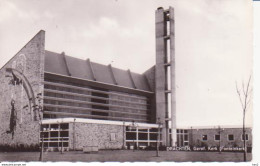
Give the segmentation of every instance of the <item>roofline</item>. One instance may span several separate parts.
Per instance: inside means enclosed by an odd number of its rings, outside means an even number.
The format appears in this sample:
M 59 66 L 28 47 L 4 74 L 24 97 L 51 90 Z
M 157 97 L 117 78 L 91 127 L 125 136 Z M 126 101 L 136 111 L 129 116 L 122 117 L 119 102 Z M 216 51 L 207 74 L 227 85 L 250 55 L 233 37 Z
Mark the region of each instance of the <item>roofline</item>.
M 243 128 L 243 126 L 241 125 L 221 125 L 217 126 L 177 126 L 177 129 L 212 129 L 223 128 L 221 129 L 225 128 L 223 129 L 228 128 Z M 247 125 L 247 126 L 244 127 L 246 128 L 251 128 L 252 130 L 252 126 Z
M 146 96 L 150 96 L 154 94 L 154 92 L 148 91 L 137 89 L 127 87 L 118 85 L 110 84 L 102 82 L 90 80 L 89 79 L 85 79 L 71 76 L 68 76 L 60 74 L 44 71 L 45 74 L 47 74 L 63 77 L 67 78 L 74 79 L 87 82 L 88 83 L 95 85 L 95 84 L 98 85 L 96 84 L 103 86 L 113 87 L 115 89 L 119 91 L 123 91 L 122 90 L 118 90 L 118 88 L 121 88 L 125 90 L 125 91 L 129 91 L 134 93 L 137 94 L 142 94 Z
M 130 126 L 134 123 L 132 122 L 117 121 L 105 120 L 90 119 L 80 118 L 59 118 L 55 119 L 46 119 L 42 120 L 42 124 L 46 124 L 63 123 L 70 123 L 74 122 L 81 123 L 91 123 L 98 124 L 115 125 L 126 126 Z M 135 122 L 135 125 L 138 127 L 145 127 L 150 128 L 148 127 L 154 128 L 158 128 L 158 124 L 153 124 L 143 123 Z
M 11 61 L 12 61 L 13 58 L 24 48 L 25 48 L 26 44 L 27 46 L 29 42 L 30 43 L 32 39 L 34 39 L 40 32 L 44 32 L 45 34 L 45 31 L 44 30 L 40 30 L 37 34 L 32 37 L 21 49 L 13 56 L 12 57 L 12 58 L 7 61 L 0 69 L 1 70 Z M 45 52 L 45 49 L 44 50 Z
M 88 60 L 92 63 L 96 63 L 97 64 L 106 66 L 105 64 L 102 64 L 98 62 L 92 62 L 90 58 L 85 59 L 69 55 L 66 54 L 65 56 L 74 58 L 79 60 L 88 61 Z M 140 75 L 144 75 L 144 73 L 154 67 L 156 66 L 154 65 L 152 66 L 148 69 L 142 73 L 136 72 L 131 71 L 131 73 Z M 113 64 L 107 64 L 108 67 L 110 65 L 111 65 L 111 67 L 117 69 L 126 71 L 128 71 L 117 67 L 112 66 L 112 65 Z M 56 54 L 60 54 L 59 55 L 62 53 L 59 53 L 45 49 L 45 51 Z
M 44 119 L 42 120 L 42 124 L 47 124 L 64 123 L 70 123 L 74 122 L 81 123 L 91 123 L 98 124 L 115 125 L 126 126 L 130 126 L 134 123 L 130 122 L 119 121 L 105 120 L 89 119 L 83 118 L 59 118 L 55 119 Z M 143 123 L 135 122 L 136 126 L 141 127 L 145 127 L 158 128 L 158 124 L 150 123 Z M 192 128 L 192 129 L 216 129 L 219 127 L 217 126 L 202 126 L 200 127 L 199 126 Z M 226 126 L 222 126 L 221 128 L 241 128 L 241 126 L 237 125 L 230 125 Z M 177 127 L 177 129 L 191 129 L 191 128 L 181 128 Z M 248 126 L 245 128 L 253 128 Z

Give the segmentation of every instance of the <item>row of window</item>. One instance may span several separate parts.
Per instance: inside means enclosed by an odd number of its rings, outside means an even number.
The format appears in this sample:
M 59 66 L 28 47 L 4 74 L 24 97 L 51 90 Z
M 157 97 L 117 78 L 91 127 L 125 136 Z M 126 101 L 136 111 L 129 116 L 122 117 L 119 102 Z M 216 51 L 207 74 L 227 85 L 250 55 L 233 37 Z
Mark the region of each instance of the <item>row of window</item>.
M 149 128 L 143 129 L 145 128 L 141 128 L 126 126 L 126 138 L 125 142 L 127 147 L 130 148 L 130 146 L 145 147 L 149 146 L 156 147 L 159 138 L 160 139 L 161 137 L 161 133 L 159 136 L 158 132 L 158 128 Z M 159 142 L 161 142 L 160 140 Z
M 178 147 L 187 146 L 189 145 L 189 135 L 188 130 L 178 129 L 177 130 L 177 145 Z M 170 131 L 171 133 L 171 130 Z
M 40 136 L 40 144 L 42 144 L 43 143 L 45 148 L 52 147 L 68 147 L 69 145 L 69 124 L 67 123 L 61 123 L 59 124 L 43 124 L 41 129 Z
M 86 117 L 94 119 L 113 120 L 121 120 L 126 121 L 137 120 L 140 122 L 146 122 L 149 120 L 149 116 L 147 112 L 150 106 L 146 105 L 148 99 L 144 96 L 135 95 L 126 93 L 118 93 L 118 96 L 123 96 L 124 98 L 112 104 L 110 102 L 110 96 L 117 96 L 117 92 L 110 92 L 108 89 L 92 87 L 86 87 L 82 88 L 81 85 L 73 84 L 61 82 L 54 80 L 50 80 L 45 77 L 45 83 L 44 87 L 46 91 L 45 91 L 44 95 L 47 97 L 44 100 L 44 108 L 46 112 L 44 114 L 44 118 L 52 118 L 72 116 L 77 117 Z M 51 115 L 56 113 L 58 116 Z M 73 92 L 69 95 L 68 92 Z M 128 102 L 123 104 L 122 102 Z
M 227 136 L 227 140 L 230 141 L 234 141 L 234 135 L 232 134 L 228 134 Z M 220 141 L 221 140 L 221 136 L 219 134 L 215 134 L 214 136 L 214 140 L 216 141 Z M 203 141 L 207 141 L 208 140 L 208 136 L 206 135 L 202 135 L 202 139 Z M 245 137 L 246 140 L 249 140 L 248 134 L 246 134 Z M 241 140 L 244 140 L 244 136 L 242 133 L 241 138 Z
M 90 95 L 91 92 L 102 93 L 103 89 L 102 87 L 101 91 L 98 87 L 97 89 L 93 87 L 87 86 L 83 86 L 79 84 L 76 84 L 68 82 L 64 82 L 45 78 L 46 83 L 45 81 L 44 87 L 45 89 L 56 90 L 65 92 L 69 92 L 81 94 L 86 95 Z M 107 90 L 106 94 L 111 96 L 113 98 L 111 99 L 116 99 L 120 101 L 127 102 L 135 102 L 141 104 L 146 104 L 147 100 L 147 98 L 143 96 L 133 94 L 116 92 L 109 91 L 109 93 Z M 53 85 L 54 84 L 56 85 Z

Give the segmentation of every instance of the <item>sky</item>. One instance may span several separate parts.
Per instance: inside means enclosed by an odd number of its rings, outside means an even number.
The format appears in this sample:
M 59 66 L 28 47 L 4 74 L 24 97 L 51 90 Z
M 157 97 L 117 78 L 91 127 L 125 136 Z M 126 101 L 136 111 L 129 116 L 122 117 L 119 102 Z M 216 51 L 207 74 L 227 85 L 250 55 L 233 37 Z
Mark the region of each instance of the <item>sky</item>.
M 13 56 L 41 29 L 46 30 L 46 50 L 53 51 L 59 53 L 63 52 L 67 55 L 83 59 L 90 58 L 91 61 L 124 69 L 129 69 L 134 72 L 143 73 L 155 64 L 155 10 L 161 6 L 166 9 L 170 6 L 174 7 L 175 13 L 175 43 L 176 65 L 176 86 L 177 126 L 182 127 L 230 125 L 242 125 L 242 109 L 236 91 L 236 81 L 240 88 L 244 80 L 245 84 L 252 73 L 253 57 L 253 16 L 252 0 L 219 0 L 215 1 L 201 0 L 113 0 L 62 0 L 58 1 L 48 0 L 41 1 L 33 0 L 0 0 L 0 68 Z M 252 105 L 246 113 L 246 124 L 252 126 Z
M 260 104 L 258 101 L 260 97 L 260 87 L 259 89 L 260 81 L 260 72 L 259 74 L 260 68 L 260 57 L 257 55 L 260 55 L 260 31 L 259 33 L 260 25 L 260 1 L 254 1 L 253 5 L 254 11 L 254 56 L 254 81 L 254 95 L 253 100 L 254 108 L 253 113 L 254 117 L 253 118 L 253 127 L 254 125 L 253 132 L 254 137 L 253 142 L 254 147 L 253 153 L 255 156 L 252 156 L 255 162 L 258 157 L 256 157 L 257 153 L 258 155 L 259 156 L 260 152 L 259 150 L 260 148 L 260 143 L 256 140 L 260 140 L 260 136 L 259 131 L 260 122 L 258 119 L 259 115 L 260 117 L 260 112 L 258 111 L 260 108 Z

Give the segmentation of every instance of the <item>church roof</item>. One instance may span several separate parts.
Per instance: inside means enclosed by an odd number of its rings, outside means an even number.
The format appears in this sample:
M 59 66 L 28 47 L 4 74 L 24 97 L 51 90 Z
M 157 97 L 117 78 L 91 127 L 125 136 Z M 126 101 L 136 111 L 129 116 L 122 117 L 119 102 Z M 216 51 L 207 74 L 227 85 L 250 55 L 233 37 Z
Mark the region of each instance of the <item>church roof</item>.
M 68 56 L 61 52 L 61 54 L 45 50 L 45 72 L 48 72 L 68 76 L 77 77 L 75 78 L 85 79 L 93 81 L 96 81 L 108 84 L 116 85 L 134 89 L 147 91 L 151 91 L 148 81 L 145 74 L 134 73 L 129 70 L 124 70 L 113 67 L 110 65 L 105 65 L 93 62 L 92 63 L 89 59 L 85 60 L 79 59 L 74 57 Z

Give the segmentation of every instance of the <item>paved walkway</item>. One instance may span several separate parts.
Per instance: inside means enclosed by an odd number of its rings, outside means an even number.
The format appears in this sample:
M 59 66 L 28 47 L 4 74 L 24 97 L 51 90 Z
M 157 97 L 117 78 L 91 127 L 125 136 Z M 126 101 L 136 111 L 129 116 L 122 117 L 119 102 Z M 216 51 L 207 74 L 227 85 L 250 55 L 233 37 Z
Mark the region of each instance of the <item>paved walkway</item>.
M 156 151 L 143 151 L 139 150 L 134 152 L 130 150 L 108 150 L 106 151 L 100 151 L 94 154 L 83 153 L 82 151 L 77 151 L 65 152 L 62 154 L 59 152 L 44 152 L 44 161 L 84 161 L 82 162 L 98 161 L 102 162 L 109 161 L 118 161 L 122 162 L 129 161 L 131 162 L 136 161 L 158 161 L 156 162 L 165 161 L 173 161 L 177 162 L 194 161 L 210 162 L 211 161 L 223 162 L 227 161 L 234 162 L 239 162 L 243 161 L 243 153 L 239 153 L 223 152 L 220 154 L 217 152 L 192 152 L 160 151 L 160 157 L 156 157 Z M 10 152 L 6 153 L 0 152 L 0 161 L 39 161 L 39 152 Z M 251 153 L 247 154 L 247 161 L 252 160 L 252 154 Z

